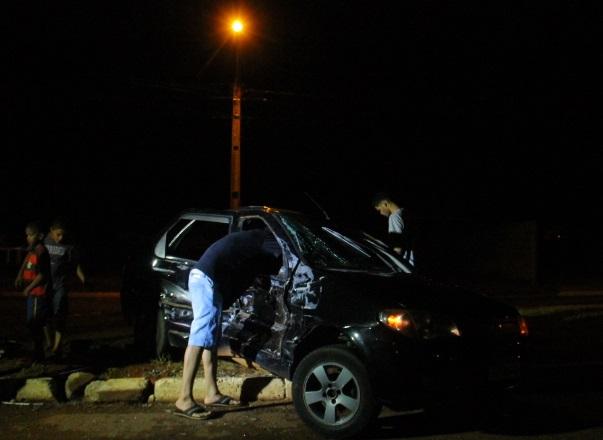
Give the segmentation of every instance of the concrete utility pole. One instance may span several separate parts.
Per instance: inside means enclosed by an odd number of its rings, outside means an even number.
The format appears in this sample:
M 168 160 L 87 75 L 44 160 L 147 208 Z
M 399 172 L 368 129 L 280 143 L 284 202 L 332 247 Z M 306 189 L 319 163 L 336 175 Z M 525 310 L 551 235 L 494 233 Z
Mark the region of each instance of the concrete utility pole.
M 240 84 L 240 72 L 239 49 L 240 37 L 244 29 L 243 22 L 239 19 L 232 21 L 231 29 L 233 33 L 235 49 L 235 74 L 233 90 L 232 126 L 231 145 L 231 168 L 230 191 L 230 209 L 239 209 L 241 197 L 241 138 L 240 134 L 241 126 L 241 100 L 242 96 Z
M 231 155 L 230 208 L 233 209 L 239 208 L 240 203 L 241 166 L 241 148 L 240 141 L 241 107 L 241 89 L 237 75 L 233 89 L 232 127 L 231 148 Z

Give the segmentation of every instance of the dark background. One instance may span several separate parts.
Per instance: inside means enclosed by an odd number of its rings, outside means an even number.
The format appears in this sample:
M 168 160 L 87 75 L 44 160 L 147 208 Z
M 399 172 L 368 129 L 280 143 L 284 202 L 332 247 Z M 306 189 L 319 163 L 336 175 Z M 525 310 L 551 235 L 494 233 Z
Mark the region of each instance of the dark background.
M 94 270 L 118 271 L 124 256 L 140 237 L 151 236 L 183 208 L 228 206 L 230 162 L 231 98 L 235 62 L 233 44 L 222 31 L 229 9 L 243 8 L 251 19 L 251 31 L 241 44 L 242 120 L 242 202 L 313 211 L 307 191 L 335 218 L 375 232 L 386 229 L 386 220 L 374 211 L 370 200 L 375 191 L 391 191 L 422 223 L 433 225 L 457 222 L 467 228 L 488 223 L 535 221 L 542 236 L 552 237 L 568 279 L 601 278 L 603 257 L 601 157 L 601 10 L 593 2 L 496 2 L 250 1 L 239 3 L 219 1 L 93 1 L 22 5 L 6 14 L 8 29 L 4 86 L 5 119 L 2 159 L 1 245 L 22 245 L 24 223 L 35 218 L 47 226 L 56 215 L 67 217 Z

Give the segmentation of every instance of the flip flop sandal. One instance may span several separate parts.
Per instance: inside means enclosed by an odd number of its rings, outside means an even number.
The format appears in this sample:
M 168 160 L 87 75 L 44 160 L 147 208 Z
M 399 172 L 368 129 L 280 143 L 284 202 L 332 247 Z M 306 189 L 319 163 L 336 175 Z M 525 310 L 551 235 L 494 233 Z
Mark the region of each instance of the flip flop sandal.
M 212 416 L 212 412 L 203 407 L 199 405 L 194 405 L 186 410 L 181 410 L 178 408 L 173 409 L 173 414 L 177 416 L 186 418 L 194 420 L 205 420 Z
M 204 404 L 208 407 L 224 407 L 231 408 L 240 407 L 242 403 L 235 400 L 228 396 L 222 396 L 218 401 L 211 403 Z

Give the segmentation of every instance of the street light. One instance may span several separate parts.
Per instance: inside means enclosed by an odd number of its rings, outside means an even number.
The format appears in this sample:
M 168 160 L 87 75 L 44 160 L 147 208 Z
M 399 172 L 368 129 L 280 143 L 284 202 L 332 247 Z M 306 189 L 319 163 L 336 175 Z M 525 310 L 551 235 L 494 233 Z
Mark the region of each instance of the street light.
M 234 19 L 231 24 L 231 29 L 233 36 L 235 48 L 235 73 L 233 89 L 232 106 L 232 123 L 231 146 L 231 166 L 230 189 L 230 208 L 233 209 L 239 208 L 240 204 L 241 168 L 241 162 L 240 151 L 241 147 L 240 142 L 241 106 L 241 88 L 239 82 L 240 71 L 239 62 L 239 42 L 245 27 L 243 22 L 239 19 Z

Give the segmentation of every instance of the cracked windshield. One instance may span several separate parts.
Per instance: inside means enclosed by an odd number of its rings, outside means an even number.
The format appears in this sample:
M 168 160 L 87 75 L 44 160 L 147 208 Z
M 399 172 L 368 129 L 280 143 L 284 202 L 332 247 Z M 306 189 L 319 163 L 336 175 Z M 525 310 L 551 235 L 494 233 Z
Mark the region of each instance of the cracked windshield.
M 378 248 L 368 236 L 359 231 L 349 231 L 341 232 L 329 226 L 324 225 L 317 221 L 311 221 L 306 218 L 302 223 L 295 215 L 281 215 L 280 217 L 287 230 L 293 238 L 304 256 L 310 264 L 326 269 L 363 271 L 376 272 L 390 272 L 400 271 L 394 265 L 387 262 L 384 250 Z

